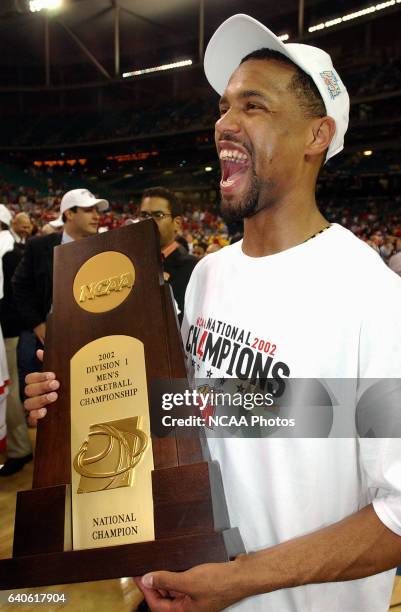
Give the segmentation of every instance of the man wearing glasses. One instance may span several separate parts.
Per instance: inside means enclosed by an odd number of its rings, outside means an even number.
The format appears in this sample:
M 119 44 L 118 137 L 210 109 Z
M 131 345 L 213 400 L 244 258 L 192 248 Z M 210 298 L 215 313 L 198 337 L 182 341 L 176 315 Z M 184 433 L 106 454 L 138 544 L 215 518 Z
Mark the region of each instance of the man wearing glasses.
M 163 258 L 164 277 L 171 285 L 176 302 L 179 310 L 178 317 L 181 324 L 184 308 L 184 301 L 186 288 L 193 270 L 197 262 L 196 258 L 190 255 L 176 240 L 176 236 L 182 226 L 182 206 L 171 191 L 162 187 L 153 187 L 143 192 L 138 218 L 143 219 L 153 218 L 159 228 L 161 250 Z

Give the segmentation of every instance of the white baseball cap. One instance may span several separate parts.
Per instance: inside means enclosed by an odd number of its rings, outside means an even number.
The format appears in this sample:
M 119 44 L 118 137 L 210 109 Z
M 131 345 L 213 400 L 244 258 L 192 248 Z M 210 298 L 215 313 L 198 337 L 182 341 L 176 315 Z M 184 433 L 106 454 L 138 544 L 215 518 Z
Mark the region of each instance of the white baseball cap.
M 207 79 L 213 88 L 222 96 L 231 76 L 240 64 L 242 59 L 249 54 L 261 48 L 268 48 L 281 53 L 288 58 L 312 78 L 318 89 L 325 104 L 327 115 L 335 120 L 336 130 L 326 155 L 326 161 L 344 148 L 344 135 L 347 129 L 349 120 L 349 96 L 345 86 L 333 66 L 331 58 L 326 52 L 314 46 L 296 43 L 289 43 L 285 44 L 272 32 L 262 24 L 250 16 L 243 14 L 237 14 L 226 20 L 216 31 L 209 42 L 204 56 L 204 68 Z
M 96 196 L 86 189 L 78 188 L 66 192 L 62 198 L 60 205 L 60 214 L 62 215 L 65 211 L 75 207 L 89 208 L 96 205 L 101 212 L 107 209 L 109 205 L 108 201 L 104 199 L 97 199 Z
M 0 222 L 4 223 L 5 225 L 10 226 L 12 219 L 12 215 L 10 211 L 4 204 L 0 204 Z

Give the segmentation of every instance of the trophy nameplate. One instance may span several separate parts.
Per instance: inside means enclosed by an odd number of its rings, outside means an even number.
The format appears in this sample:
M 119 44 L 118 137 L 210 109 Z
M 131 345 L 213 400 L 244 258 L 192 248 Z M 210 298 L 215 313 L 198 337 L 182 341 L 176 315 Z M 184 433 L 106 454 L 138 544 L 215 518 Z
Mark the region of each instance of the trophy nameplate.
M 57 247 L 54 259 L 53 310 L 47 323 L 44 370 L 56 372 L 61 385 L 58 399 L 38 426 L 32 491 L 18 492 L 15 525 L 13 558 L 0 561 L 0 589 L 7 589 L 139 575 L 157 569 L 180 571 L 201 563 L 227 561 L 244 551 L 237 529 L 230 529 L 218 466 L 204 461 L 198 437 L 158 436 L 150 428 L 157 412 L 151 391 L 153 381 L 173 381 L 186 378 L 184 355 L 169 287 L 164 284 L 157 225 L 151 220 Z
M 81 348 L 71 359 L 71 488 L 73 525 L 72 548 L 78 549 L 154 540 L 154 520 L 151 475 L 153 468 L 153 459 L 143 343 L 139 340 L 128 336 L 114 335 L 99 338 Z

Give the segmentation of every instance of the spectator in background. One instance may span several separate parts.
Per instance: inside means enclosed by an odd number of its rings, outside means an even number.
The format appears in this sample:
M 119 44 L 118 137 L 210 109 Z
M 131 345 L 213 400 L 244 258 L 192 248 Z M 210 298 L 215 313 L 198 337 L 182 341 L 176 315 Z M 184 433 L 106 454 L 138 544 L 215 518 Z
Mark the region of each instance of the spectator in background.
M 4 204 L 0 204 L 0 257 L 2 257 L 5 253 L 13 248 L 14 242 L 15 240 L 11 233 L 10 228 L 12 219 L 12 215 L 10 211 Z
M 7 458 L 3 467 L 0 471 L 0 476 L 9 476 L 19 471 L 28 462 L 32 459 L 32 448 L 25 417 L 25 413 L 21 399 L 17 362 L 17 347 L 22 326 L 21 320 L 14 301 L 11 283 L 12 276 L 23 254 L 26 240 L 30 236 L 33 227 L 29 215 L 22 212 L 15 215 L 9 225 L 9 229 L 1 231 L 4 235 L 3 248 L 8 248 L 2 258 L 4 281 L 0 320 L 4 338 L 7 362 L 10 380 L 8 390 L 6 414 L 7 434 Z
M 207 248 L 207 244 L 203 242 L 199 241 L 198 243 L 194 245 L 193 250 L 193 255 L 199 260 L 203 258 L 205 256 Z
M 27 213 L 21 212 L 16 214 L 12 222 L 10 231 L 16 243 L 20 243 L 25 244 L 27 239 L 32 235 L 33 226 L 30 217 Z
M 153 187 L 143 192 L 139 213 L 139 219 L 153 219 L 157 224 L 159 230 L 161 251 L 163 257 L 164 277 L 170 284 L 179 310 L 178 317 L 181 324 L 183 315 L 185 292 L 192 272 L 198 260 L 188 253 L 176 240 L 177 233 L 181 230 L 183 210 L 180 204 L 172 192 L 162 187 Z
M 59 215 L 59 216 L 43 226 L 41 230 L 41 235 L 45 235 L 61 231 L 64 225 L 64 223 L 62 215 Z
M 9 377 L 3 337 L 0 329 L 0 442 L 1 446 L 5 445 L 6 427 L 6 408 L 7 404 L 6 400 L 8 392 Z M 12 214 L 4 204 L 0 204 L 0 299 L 3 303 L 3 255 L 13 248 L 14 240 L 10 231 L 10 227 L 12 219 Z
M 49 223 L 45 223 L 47 224 L 43 225 L 40 231 L 41 235 L 47 235 L 55 233 L 57 230 Z
M 218 251 L 222 248 L 219 244 L 215 243 L 213 243 L 209 245 L 206 250 L 206 255 L 214 253 Z
M 20 334 L 22 330 L 22 323 L 14 300 L 11 281 L 16 268 L 23 255 L 25 243 L 15 241 L 13 249 L 4 254 L 3 258 L 4 288 L 4 295 L 1 306 L 1 325 L 3 333 L 10 381 L 6 412 L 7 436 L 7 457 L 4 465 L 0 470 L 0 477 L 9 476 L 21 470 L 26 463 L 32 460 L 32 446 L 25 417 L 25 411 L 21 400 L 22 394 L 19 381 L 17 362 L 17 348 Z M 18 222 L 28 231 L 31 226 L 29 216 L 21 212 L 14 221 L 19 217 Z
M 397 274 L 401 276 L 401 250 L 390 257 L 388 264 L 391 270 L 392 270 Z

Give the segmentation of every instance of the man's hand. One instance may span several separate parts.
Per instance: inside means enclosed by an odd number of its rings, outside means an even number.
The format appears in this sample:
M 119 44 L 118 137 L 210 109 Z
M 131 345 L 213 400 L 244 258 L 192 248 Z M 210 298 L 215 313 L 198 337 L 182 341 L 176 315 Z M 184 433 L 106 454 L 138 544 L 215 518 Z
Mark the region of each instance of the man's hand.
M 150 573 L 140 578 L 135 579 L 138 587 L 143 593 L 152 612 L 217 612 L 250 595 L 246 589 L 244 577 L 240 568 L 239 559 L 231 562 L 201 565 L 184 572 L 176 573 L 163 571 Z
M 35 334 L 41 343 L 44 345 L 45 341 L 46 329 L 46 323 L 43 322 L 36 326 L 33 330 Z
M 56 375 L 52 372 L 36 372 L 27 375 L 25 379 L 26 384 L 25 391 L 27 398 L 24 403 L 25 409 L 29 411 L 29 416 L 28 420 L 31 425 L 36 425 L 38 419 L 43 418 L 47 412 L 46 406 L 56 401 L 58 397 L 56 390 L 60 387 L 60 383 L 56 379 Z M 43 350 L 37 350 L 37 356 L 40 361 L 43 361 Z

